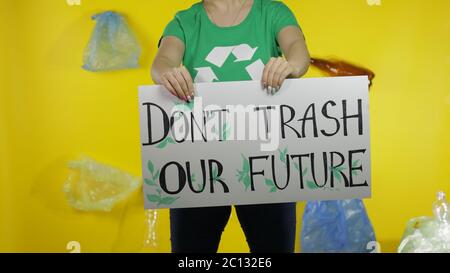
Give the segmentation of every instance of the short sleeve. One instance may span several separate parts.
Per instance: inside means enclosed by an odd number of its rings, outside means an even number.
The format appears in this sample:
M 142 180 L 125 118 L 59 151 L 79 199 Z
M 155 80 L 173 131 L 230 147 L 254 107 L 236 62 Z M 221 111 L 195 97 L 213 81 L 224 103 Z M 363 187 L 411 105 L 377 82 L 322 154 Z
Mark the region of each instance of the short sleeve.
M 284 27 L 289 26 L 296 26 L 300 27 L 293 12 L 283 3 L 278 1 L 273 1 L 272 4 L 271 12 L 273 33 L 274 33 L 275 37 L 278 35 L 279 31 L 281 31 Z
M 185 43 L 185 34 L 180 22 L 176 15 L 175 18 L 170 21 L 166 26 L 160 39 L 158 44 L 158 48 L 159 46 L 163 37 L 170 36 L 174 36 L 178 38 L 184 43 Z

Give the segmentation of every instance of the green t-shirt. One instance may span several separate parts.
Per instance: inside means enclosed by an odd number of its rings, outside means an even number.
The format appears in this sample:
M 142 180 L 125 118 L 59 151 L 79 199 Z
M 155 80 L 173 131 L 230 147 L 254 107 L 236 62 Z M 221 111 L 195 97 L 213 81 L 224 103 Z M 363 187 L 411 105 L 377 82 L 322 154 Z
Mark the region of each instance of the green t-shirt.
M 277 40 L 277 35 L 280 30 L 289 25 L 299 26 L 294 15 L 283 2 L 269 0 L 254 0 L 252 7 L 246 18 L 239 25 L 228 27 L 219 27 L 210 20 L 201 2 L 192 5 L 189 9 L 178 12 L 165 28 L 162 37 L 169 36 L 178 37 L 185 45 L 185 51 L 183 59 L 183 64 L 189 71 L 195 82 L 254 80 L 261 80 L 263 70 L 270 57 L 278 57 L 282 55 Z

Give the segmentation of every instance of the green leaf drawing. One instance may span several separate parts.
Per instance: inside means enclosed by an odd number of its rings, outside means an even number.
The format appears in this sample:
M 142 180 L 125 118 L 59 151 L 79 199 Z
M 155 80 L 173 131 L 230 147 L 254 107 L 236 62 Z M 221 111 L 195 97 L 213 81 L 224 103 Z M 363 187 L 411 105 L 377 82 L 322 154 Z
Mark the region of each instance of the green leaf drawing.
M 156 148 L 161 149 L 165 148 L 169 143 L 173 144 L 177 143 L 169 136 L 168 136 L 162 141 L 157 146 L 156 144 Z
M 194 106 L 194 100 L 191 100 L 189 103 L 185 102 L 175 102 L 175 107 L 176 107 L 179 108 L 177 107 L 184 108 L 186 110 L 191 110 L 191 112 Z
M 154 180 L 159 179 L 160 170 L 159 170 L 153 175 L 152 179 Z
M 202 191 L 204 188 L 205 187 L 200 184 L 195 184 L 194 187 L 195 187 L 197 191 Z M 192 174 L 191 175 L 191 181 L 192 183 L 196 182 L 196 177 L 194 173 Z
M 219 180 L 225 180 L 219 176 L 218 173 L 218 169 L 215 167 L 214 166 L 211 172 L 213 182 L 217 182 Z
M 310 180 L 307 180 L 306 183 L 308 188 L 312 189 L 316 189 L 319 188 L 316 184 L 316 183 Z
M 355 160 L 357 161 L 353 161 L 352 164 L 352 168 L 356 168 L 358 163 L 359 163 L 359 160 Z M 362 170 L 352 170 L 352 175 L 356 176 L 358 173 L 358 171 L 362 172 L 360 171 Z
M 265 183 L 267 186 L 271 186 L 271 187 L 275 186 L 274 182 L 270 179 L 265 179 Z
M 230 128 L 228 124 L 226 123 L 223 124 L 222 133 L 222 140 L 227 140 L 229 136 L 230 130 Z
M 340 172 L 341 171 L 345 170 L 346 169 L 342 166 L 338 167 L 333 167 L 332 169 L 332 173 L 333 177 L 337 179 L 339 181 L 337 182 L 341 182 L 342 178 L 342 176 Z
M 179 197 L 165 197 L 161 196 L 162 191 L 157 185 L 155 181 L 159 176 L 161 171 L 157 170 L 153 175 L 154 170 L 154 166 L 150 159 L 147 163 L 150 172 L 153 174 L 152 179 L 145 178 L 144 180 L 147 185 L 152 186 L 156 186 L 156 192 L 159 194 L 147 194 L 146 197 L 149 202 L 157 202 L 157 206 L 161 205 L 161 204 L 165 205 L 169 205 L 176 201 Z M 194 177 L 194 181 L 195 180 L 195 176 L 193 175 L 190 177 Z
M 334 179 L 335 178 L 339 181 L 337 182 L 341 182 L 341 174 L 338 172 L 333 172 Z
M 283 151 L 279 150 L 279 157 L 280 161 L 284 163 L 285 165 L 286 163 L 286 156 L 288 149 L 287 151 L 287 146 Z
M 238 182 L 241 182 L 243 178 L 243 175 L 241 171 L 239 170 L 235 170 L 237 171 L 236 176 L 238 178 Z
M 158 195 L 154 194 L 147 194 L 146 196 L 148 201 L 157 203 L 157 206 L 162 205 L 169 205 L 174 203 L 180 197 L 169 197 L 171 196 L 166 197 L 162 197 L 161 195 L 161 191 L 159 188 L 155 190 L 158 192 Z
M 155 184 L 154 180 L 149 179 L 145 178 L 144 180 L 147 185 L 152 186 L 156 186 L 156 182 Z
M 148 160 L 147 164 L 148 170 L 149 170 L 152 175 L 154 171 L 154 166 L 151 160 Z
M 161 204 L 165 205 L 169 205 L 173 203 L 178 199 L 180 198 L 178 197 L 164 197 L 159 200 L 158 205 L 162 205 Z
M 214 181 L 218 178 L 218 171 L 216 167 L 213 167 L 212 171 L 211 175 L 212 173 L 212 177 Z
M 247 175 L 246 174 L 243 180 L 243 183 L 245 187 L 245 191 L 247 191 L 247 190 L 250 185 L 251 181 L 250 182 L 250 177 Z
M 196 184 L 197 189 L 195 190 L 199 191 L 202 191 L 203 189 L 202 185 L 198 184 Z
M 166 137 L 168 143 L 175 144 L 175 141 L 170 137 Z
M 149 202 L 160 202 L 161 198 L 159 195 L 151 194 L 153 195 L 147 194 L 147 198 Z
M 161 149 L 166 147 L 168 143 L 167 137 L 166 139 L 165 139 L 156 146 L 156 148 L 157 148 Z
M 268 179 L 266 177 L 265 182 L 265 184 L 270 187 L 270 191 L 268 192 L 276 192 L 277 190 L 277 189 L 273 181 L 274 180 Z
M 165 148 L 169 143 L 173 144 L 177 144 L 176 143 L 170 136 L 168 136 L 156 146 L 156 148 L 161 149 Z
M 244 157 L 245 156 L 241 154 L 241 155 L 243 159 L 243 170 L 244 172 L 248 172 L 250 170 L 249 163 L 248 159 Z
M 156 186 L 156 182 L 155 181 L 160 178 L 159 177 L 160 172 L 158 169 L 155 173 L 155 169 L 153 164 L 151 160 L 148 160 L 147 165 L 147 167 L 149 171 L 151 174 L 151 178 L 144 178 L 145 185 L 146 184 L 150 186 Z
M 247 175 L 248 177 L 248 173 L 241 171 L 237 170 L 238 173 L 236 175 L 238 178 L 238 182 L 242 182 Z
M 236 175 L 238 178 L 238 182 L 242 182 L 245 188 L 245 190 L 247 190 L 251 183 L 249 175 L 249 169 L 250 171 L 249 163 L 248 159 L 242 154 L 241 154 L 243 161 L 242 170 L 237 170 L 237 174 Z
M 285 157 L 282 152 L 283 151 L 279 150 L 279 158 L 281 162 L 285 163 Z
M 305 168 L 303 169 L 301 174 L 303 178 L 305 177 L 308 172 L 308 170 L 309 169 Z

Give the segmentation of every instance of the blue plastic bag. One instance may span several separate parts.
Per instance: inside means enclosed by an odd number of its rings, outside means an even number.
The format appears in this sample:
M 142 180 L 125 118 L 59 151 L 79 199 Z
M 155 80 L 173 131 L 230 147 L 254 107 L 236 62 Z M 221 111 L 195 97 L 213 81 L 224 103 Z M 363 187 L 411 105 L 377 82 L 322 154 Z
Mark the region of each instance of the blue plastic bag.
M 124 18 L 115 12 L 109 11 L 92 16 L 94 17 L 91 18 L 97 22 L 89 42 L 84 52 L 83 61 L 83 68 L 90 71 L 107 71 L 131 68 L 137 68 L 141 50 L 137 39 L 128 26 Z
M 376 242 L 374 231 L 371 223 L 367 215 L 363 202 L 358 199 L 350 199 L 352 200 L 314 201 L 307 203 L 303 217 L 301 236 L 301 251 L 307 253 L 361 253 L 370 252 L 373 250 L 367 245 L 370 241 Z

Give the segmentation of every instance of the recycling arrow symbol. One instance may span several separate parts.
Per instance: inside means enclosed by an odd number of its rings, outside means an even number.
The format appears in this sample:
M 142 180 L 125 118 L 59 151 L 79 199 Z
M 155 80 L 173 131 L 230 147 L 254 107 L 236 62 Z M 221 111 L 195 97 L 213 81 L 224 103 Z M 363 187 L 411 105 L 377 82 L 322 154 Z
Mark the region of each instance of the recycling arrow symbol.
M 212 67 L 200 67 L 194 69 L 198 71 L 196 77 L 195 76 L 194 82 L 213 82 L 214 80 L 218 80 L 217 76 L 215 74 L 211 68 Z
M 237 46 L 233 49 L 232 53 L 236 58 L 235 62 L 246 61 L 251 60 L 253 56 L 257 49 L 257 47 L 253 48 L 246 44 L 242 44 Z
M 253 48 L 247 44 L 240 44 L 233 46 L 222 46 L 214 47 L 209 53 L 206 57 L 205 60 L 210 63 L 219 68 L 221 68 L 231 54 L 236 58 L 234 62 L 248 61 L 252 59 L 258 47 Z M 211 67 L 200 67 L 196 68 L 197 74 L 193 82 L 212 82 L 215 80 L 219 80 L 215 74 Z M 246 69 L 252 79 L 256 80 L 260 79 L 264 65 L 259 58 L 257 61 L 246 67 Z
M 228 58 L 231 53 L 236 57 L 235 63 L 236 62 L 251 60 L 258 47 L 252 48 L 247 44 L 241 44 L 236 46 L 218 47 L 213 48 L 206 58 L 206 61 L 220 68 L 225 62 Z

